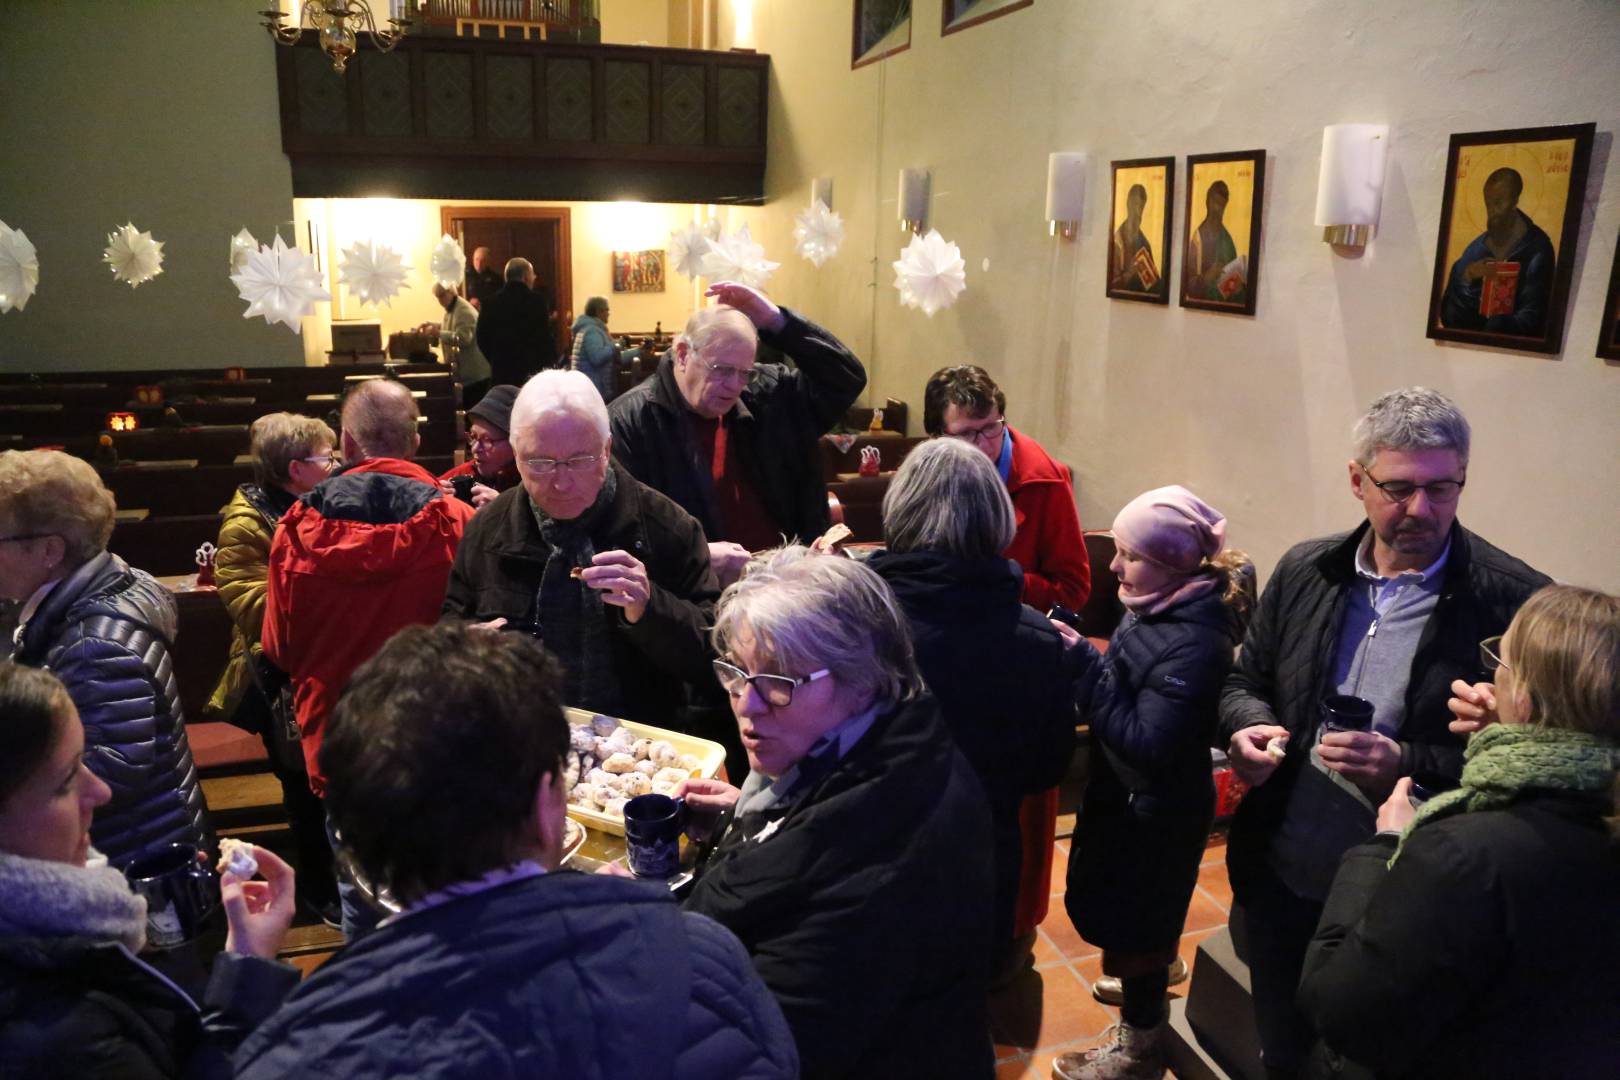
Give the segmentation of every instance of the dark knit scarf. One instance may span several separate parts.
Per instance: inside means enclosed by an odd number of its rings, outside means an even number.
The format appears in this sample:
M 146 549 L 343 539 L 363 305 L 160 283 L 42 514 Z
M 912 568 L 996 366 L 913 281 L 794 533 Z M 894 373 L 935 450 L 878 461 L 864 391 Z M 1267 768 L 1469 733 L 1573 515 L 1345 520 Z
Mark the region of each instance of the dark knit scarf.
M 566 704 L 612 716 L 620 715 L 622 701 L 612 657 L 613 615 L 597 590 L 570 576 L 575 567 L 590 567 L 596 553 L 590 532 L 606 515 L 616 496 L 616 476 L 610 467 L 596 499 L 586 511 L 570 521 L 552 518 L 530 500 L 530 507 L 548 551 L 537 602 L 536 616 L 544 645 L 558 658 L 565 672 L 563 699 Z
M 1526 793 L 1551 791 L 1599 797 L 1610 790 L 1620 766 L 1620 742 L 1608 737 L 1568 729 L 1526 724 L 1497 723 L 1479 730 L 1466 747 L 1461 787 L 1426 801 L 1402 836 L 1391 866 L 1414 829 L 1456 814 L 1505 808 Z

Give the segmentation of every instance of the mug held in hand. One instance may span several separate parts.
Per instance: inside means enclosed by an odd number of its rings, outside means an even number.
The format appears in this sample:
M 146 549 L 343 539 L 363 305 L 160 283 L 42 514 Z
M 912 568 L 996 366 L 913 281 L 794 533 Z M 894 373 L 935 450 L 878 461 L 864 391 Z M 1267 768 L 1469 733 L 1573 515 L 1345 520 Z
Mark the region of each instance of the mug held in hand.
M 669 879 L 678 871 L 680 859 L 680 840 L 688 815 L 686 801 L 659 794 L 644 794 L 631 799 L 625 804 L 623 812 L 628 859 L 631 871 L 639 878 Z
M 216 874 L 199 861 L 197 848 L 192 844 L 174 843 L 129 865 L 124 872 L 132 890 L 147 900 L 147 944 L 160 949 L 173 948 L 197 937 L 220 902 L 220 887 Z

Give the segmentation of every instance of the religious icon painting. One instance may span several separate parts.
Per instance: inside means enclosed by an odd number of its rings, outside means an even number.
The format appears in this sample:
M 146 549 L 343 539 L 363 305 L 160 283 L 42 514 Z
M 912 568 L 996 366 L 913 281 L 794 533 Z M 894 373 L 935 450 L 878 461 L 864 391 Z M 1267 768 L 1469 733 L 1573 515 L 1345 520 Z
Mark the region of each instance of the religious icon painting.
M 1179 300 L 1182 307 L 1249 315 L 1255 314 L 1259 269 L 1265 150 L 1248 151 L 1189 156 Z
M 1105 294 L 1110 298 L 1168 305 L 1170 280 L 1169 271 L 1175 161 L 1174 157 L 1111 161 L 1112 176 L 1110 234 Z
M 1595 123 L 1451 135 L 1427 327 L 1429 338 L 1545 353 L 1560 351 Z
M 1609 360 L 1620 361 L 1620 241 L 1617 246 L 1613 269 L 1611 273 L 1601 325 L 1597 356 Z
M 665 251 L 660 249 L 634 252 L 612 252 L 612 288 L 615 293 L 628 292 L 665 292 Z

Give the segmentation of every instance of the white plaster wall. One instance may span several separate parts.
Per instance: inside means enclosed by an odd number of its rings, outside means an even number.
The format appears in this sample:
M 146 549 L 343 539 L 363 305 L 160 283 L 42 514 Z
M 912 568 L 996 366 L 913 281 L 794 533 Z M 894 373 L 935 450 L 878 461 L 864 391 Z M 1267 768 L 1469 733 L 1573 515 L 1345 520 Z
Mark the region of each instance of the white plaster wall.
M 1008 393 L 1010 418 L 1075 467 L 1082 521 L 1101 528 L 1134 493 L 1165 482 L 1186 482 L 1230 515 L 1232 541 L 1252 551 L 1264 575 L 1291 541 L 1353 524 L 1362 516 L 1346 485 L 1349 427 L 1369 401 L 1388 388 L 1422 382 L 1454 395 L 1473 421 L 1476 442 L 1461 519 L 1502 546 L 1560 578 L 1620 591 L 1620 368 L 1592 357 L 1620 219 L 1620 181 L 1610 163 L 1620 104 L 1620 5 L 1607 0 L 1350 0 L 1252 0 L 1220 7 L 1180 0 L 1125 7 L 1085 0 L 1049 0 L 942 39 L 937 0 L 916 0 L 910 51 L 851 72 L 848 4 L 754 0 L 753 45 L 773 58 L 767 207 L 733 211 L 782 263 L 771 291 L 846 337 L 869 362 L 872 394 L 919 402 L 926 375 L 945 363 L 972 361 L 990 367 Z M 1584 204 L 1564 350 L 1560 358 L 1438 343 L 1423 337 L 1449 133 L 1588 120 L 1599 127 Z M 1258 148 L 1268 151 L 1258 314 L 1249 319 L 1104 299 L 1109 159 Z M 1391 123 L 1392 144 L 1380 231 L 1362 259 L 1336 257 L 1312 224 L 1322 126 L 1347 120 Z M 932 224 L 963 249 L 969 286 L 959 305 L 932 318 L 899 308 L 889 266 L 902 245 L 894 208 L 897 170 L 908 165 L 933 169 Z M 1046 154 L 1063 149 L 1091 153 L 1086 216 L 1076 244 L 1050 240 L 1042 220 Z M 834 205 L 850 226 L 844 251 L 820 271 L 791 254 L 792 219 L 817 175 L 834 177 Z M 1186 166 L 1178 166 L 1174 230 L 1179 244 Z M 721 3 L 720 48 L 730 24 Z
M 129 3 L 122 0 L 7 0 L 0 25 L 0 219 L 24 231 L 39 251 L 40 289 L 24 311 L 0 315 L 0 370 L 150 368 L 299 363 L 301 344 L 285 327 L 245 320 L 227 269 L 229 238 L 244 226 L 267 242 L 279 224 L 291 240 L 290 166 L 281 151 L 272 42 L 260 25 L 260 0 L 210 0 L 206 3 Z M 115 281 L 101 259 L 109 231 L 130 221 L 164 243 L 164 273 L 134 290 Z

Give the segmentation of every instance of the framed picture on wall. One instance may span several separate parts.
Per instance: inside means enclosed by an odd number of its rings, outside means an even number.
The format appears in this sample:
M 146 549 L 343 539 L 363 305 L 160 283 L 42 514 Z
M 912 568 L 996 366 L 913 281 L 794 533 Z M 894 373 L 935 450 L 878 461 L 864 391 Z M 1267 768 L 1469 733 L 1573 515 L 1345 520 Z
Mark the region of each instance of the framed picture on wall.
M 1189 156 L 1179 300 L 1182 307 L 1249 315 L 1255 312 L 1259 269 L 1265 150 L 1250 151 Z
M 1111 228 L 1105 293 L 1110 298 L 1168 305 L 1170 281 L 1169 271 L 1175 161 L 1173 157 L 1111 161 Z
M 1579 223 L 1595 123 L 1451 135 L 1427 326 L 1428 338 L 1547 353 L 1560 351 Z
M 612 289 L 616 293 L 665 292 L 665 251 L 660 249 L 635 252 L 612 252 Z
M 1620 243 L 1617 243 L 1616 254 L 1608 285 L 1607 297 L 1601 322 L 1597 356 L 1604 359 L 1620 361 Z

